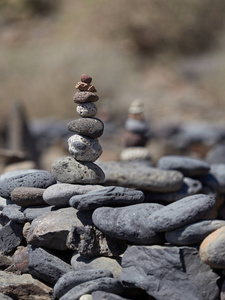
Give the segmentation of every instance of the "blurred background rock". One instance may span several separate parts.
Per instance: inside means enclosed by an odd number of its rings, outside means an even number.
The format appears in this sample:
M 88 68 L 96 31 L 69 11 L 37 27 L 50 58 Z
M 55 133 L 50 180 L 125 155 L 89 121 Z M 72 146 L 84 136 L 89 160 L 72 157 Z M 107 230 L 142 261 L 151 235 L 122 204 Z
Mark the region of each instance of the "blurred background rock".
M 61 154 L 67 153 L 65 143 L 68 134 L 66 124 L 77 116 L 72 98 L 75 91 L 74 85 L 80 78 L 81 74 L 86 73 L 91 75 L 99 96 L 98 107 L 98 117 L 105 122 L 106 128 L 101 140 L 103 151 L 102 159 L 117 159 L 122 148 L 121 139 L 129 105 L 135 99 L 141 99 L 145 108 L 145 118 L 150 124 L 155 135 L 150 142 L 149 146 L 155 159 L 162 153 L 181 152 L 186 154 L 187 151 L 203 158 L 212 146 L 223 141 L 225 90 L 224 86 L 225 70 L 225 2 L 221 0 L 210 1 L 190 0 L 122 0 L 91 0 L 87 1 L 77 0 L 0 0 L 0 130 L 1 160 L 5 162 L 22 161 L 23 154 L 41 167 L 49 168 L 51 159 Z M 11 133 L 16 131 L 17 125 L 12 126 L 12 113 L 19 104 L 26 111 L 25 141 L 30 137 L 30 142 L 24 143 L 24 138 L 14 141 Z M 199 132 L 199 122 L 204 124 L 198 136 L 190 149 L 190 134 L 185 126 L 194 122 Z M 216 138 L 209 144 L 207 136 L 198 143 L 202 132 L 211 132 L 211 125 L 219 130 L 215 134 Z M 5 153 L 5 149 L 14 151 L 14 155 Z M 185 138 L 181 138 L 182 132 L 186 134 Z M 15 151 L 20 151 L 17 155 L 15 160 Z

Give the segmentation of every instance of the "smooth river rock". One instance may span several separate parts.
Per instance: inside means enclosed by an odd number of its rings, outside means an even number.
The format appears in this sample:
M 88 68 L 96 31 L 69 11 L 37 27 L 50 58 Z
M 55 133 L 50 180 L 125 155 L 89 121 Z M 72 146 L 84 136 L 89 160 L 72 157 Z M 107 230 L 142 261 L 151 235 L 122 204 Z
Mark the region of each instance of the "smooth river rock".
M 212 164 L 210 170 L 209 174 L 202 176 L 198 178 L 202 183 L 202 184 L 207 186 L 214 190 L 215 191 L 221 193 L 225 193 L 225 164 Z
M 45 190 L 46 189 L 27 187 L 17 187 L 19 188 L 15 188 L 11 193 L 11 200 L 16 204 L 23 207 L 26 207 L 40 205 L 46 204 L 45 203 L 43 199 L 43 194 Z
M 70 121 L 67 125 L 68 130 L 76 133 L 82 135 L 89 137 L 93 139 L 98 138 L 103 134 L 104 128 L 104 123 L 100 120 L 96 118 L 80 118 Z

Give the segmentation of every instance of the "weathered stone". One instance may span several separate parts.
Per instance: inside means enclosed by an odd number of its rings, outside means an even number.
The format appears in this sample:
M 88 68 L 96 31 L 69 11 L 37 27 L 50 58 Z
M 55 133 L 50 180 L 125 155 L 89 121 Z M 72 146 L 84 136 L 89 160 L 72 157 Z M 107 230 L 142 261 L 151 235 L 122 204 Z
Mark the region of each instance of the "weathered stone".
M 84 225 L 82 218 L 86 218 L 85 222 L 89 222 L 89 224 L 92 224 L 91 215 L 87 213 L 83 213 L 78 215 L 78 211 L 70 207 L 68 208 L 63 208 L 56 211 L 51 212 L 37 218 L 32 222 L 31 227 L 29 233 L 27 237 L 27 242 L 31 244 L 36 247 L 43 247 L 47 249 L 66 250 L 67 248 L 66 242 L 68 234 L 71 230 L 73 226 L 79 227 Z M 80 217 L 81 214 L 84 217 Z
M 135 190 L 128 188 L 119 187 L 113 186 L 108 186 L 110 187 L 105 187 L 91 191 L 83 195 L 75 195 L 69 200 L 69 204 L 73 207 L 79 210 L 92 210 L 98 207 L 105 206 L 125 206 L 140 203 L 144 201 L 144 195 L 142 191 Z
M 82 117 L 93 117 L 95 116 L 97 112 L 97 108 L 95 104 L 93 102 L 89 102 L 87 103 L 80 103 L 76 108 L 76 112 Z
M 164 240 L 164 236 L 150 229 L 146 220 L 149 216 L 156 211 L 161 209 L 163 206 L 159 204 L 147 203 L 143 203 L 120 208 L 103 207 L 97 208 L 94 212 L 92 216 L 93 222 L 98 229 L 106 234 L 115 238 L 122 239 L 139 244 L 161 244 Z
M 210 167 L 205 161 L 185 156 L 171 155 L 167 155 L 169 156 L 164 156 L 159 159 L 157 166 L 158 168 L 166 170 L 175 170 L 179 171 L 185 176 L 190 177 L 194 177 L 204 175 L 209 173 Z
M 64 274 L 73 270 L 71 266 L 67 263 L 62 260 L 55 255 L 51 254 L 43 249 L 41 248 L 35 248 L 29 245 L 28 244 L 29 262 L 29 266 L 28 264 L 29 272 L 30 274 L 42 280 L 51 284 L 55 284 L 61 276 L 65 275 Z
M 10 220 L 11 220 L 15 221 L 19 223 L 23 223 L 25 222 L 24 213 L 23 215 L 24 208 L 15 204 L 8 204 L 2 211 L 2 215 Z
M 225 221 L 219 220 L 202 220 L 195 223 L 189 224 L 179 228 L 169 231 L 168 230 L 165 234 L 166 241 L 174 245 L 198 245 L 211 233 L 219 228 L 223 226 L 225 226 Z
M 136 189 L 153 191 L 158 192 L 173 192 L 178 190 L 182 187 L 183 181 L 183 176 L 180 172 L 176 171 L 172 171 L 162 170 L 140 164 L 141 165 L 131 163 L 130 165 L 126 161 L 126 165 L 122 162 L 116 162 L 112 161 L 110 162 L 99 162 L 98 164 L 103 170 L 105 174 L 105 179 L 104 183 L 107 185 L 113 185 L 127 187 L 135 187 Z
M 91 293 L 92 297 L 92 300 L 104 300 L 102 299 L 107 300 L 130 300 L 128 299 L 114 294 L 101 291 L 95 291 Z
M 46 189 L 27 187 L 17 187 L 19 188 L 15 188 L 11 193 L 11 200 L 16 204 L 23 207 L 26 207 L 40 205 L 46 204 L 45 203 L 43 199 L 43 194 L 45 190 Z
M 52 166 L 52 172 L 57 181 L 64 183 L 87 184 L 99 184 L 103 182 L 105 177 L 105 175 L 101 168 L 97 165 L 93 163 L 88 162 L 84 163 L 78 162 L 76 160 L 69 156 L 65 157 L 63 157 L 56 160 L 54 162 Z
M 162 232 L 172 230 L 183 226 L 201 219 L 204 216 L 212 210 L 216 202 L 215 197 L 210 196 L 202 194 L 196 194 L 198 195 L 189 196 L 170 204 L 151 214 L 146 221 L 146 224 L 148 224 L 149 228 L 157 232 Z
M 60 207 L 65 207 L 69 206 L 69 201 L 72 196 L 77 195 L 82 195 L 89 192 L 94 190 L 103 188 L 103 186 L 99 185 L 85 185 L 73 184 L 61 183 L 59 184 L 55 184 L 51 186 L 46 189 L 43 195 L 43 198 L 46 203 L 50 205 L 54 205 Z
M 75 86 L 75 88 L 80 90 L 81 91 L 86 91 L 93 92 L 93 93 L 97 92 L 97 91 L 94 86 L 88 83 L 82 82 L 78 82 Z
M 59 299 L 61 297 L 74 287 L 82 283 L 93 280 L 98 278 L 111 277 L 112 277 L 112 273 L 110 271 L 103 269 L 92 269 L 88 270 L 88 269 L 84 271 L 82 270 L 76 271 L 72 271 L 65 274 L 61 277 L 59 279 L 56 283 L 54 287 L 54 296 Z
M 221 269 L 225 268 L 225 226 L 223 226 L 210 234 L 204 239 L 200 246 L 200 255 L 203 262 L 207 264 L 213 268 L 217 268 Z
M 28 251 L 26 247 L 21 246 L 20 248 L 19 246 L 13 255 L 12 260 L 13 263 L 20 272 L 21 270 L 21 273 L 28 273 L 29 257 Z
M 87 83 L 91 83 L 92 81 L 92 77 L 91 76 L 86 74 L 82 74 L 81 77 L 81 81 Z
M 3 255 L 0 254 L 0 270 L 4 270 L 11 266 L 12 262 L 12 259 L 7 256 Z
M 122 284 L 121 284 L 119 280 L 112 278 L 101 278 L 93 280 L 83 283 L 82 283 L 73 288 L 69 291 L 62 297 L 61 296 L 60 300 L 79 300 L 79 299 L 82 295 L 91 293 L 98 290 L 114 293 L 118 294 L 122 294 L 123 290 Z
M 82 135 L 89 137 L 93 139 L 98 138 L 103 134 L 104 128 L 104 123 L 100 120 L 96 118 L 80 118 L 69 122 L 67 125 L 68 130 L 76 133 Z
M 94 139 L 87 137 L 83 135 L 76 134 L 72 136 L 68 139 L 69 152 L 75 159 L 76 160 L 82 162 L 93 162 L 97 160 L 100 156 L 102 153 L 102 148 L 100 144 L 99 143 L 98 139 Z
M 73 99 L 75 103 L 80 103 L 95 102 L 99 100 L 99 97 L 95 94 L 91 92 L 85 91 L 81 92 L 76 92 L 74 95 Z
M 21 242 L 23 237 L 22 232 L 22 226 L 19 224 L 13 221 L 9 221 L 5 226 L 0 229 L 0 253 L 3 254 L 7 254 L 9 253 L 17 247 Z
M 77 227 L 73 227 L 67 238 L 67 244 L 68 248 L 73 250 L 77 250 L 79 254 L 83 257 L 90 258 L 101 256 L 114 257 L 118 256 L 123 253 L 127 249 L 127 245 L 124 241 L 116 239 L 104 234 L 92 225 L 86 225 L 88 226 Z

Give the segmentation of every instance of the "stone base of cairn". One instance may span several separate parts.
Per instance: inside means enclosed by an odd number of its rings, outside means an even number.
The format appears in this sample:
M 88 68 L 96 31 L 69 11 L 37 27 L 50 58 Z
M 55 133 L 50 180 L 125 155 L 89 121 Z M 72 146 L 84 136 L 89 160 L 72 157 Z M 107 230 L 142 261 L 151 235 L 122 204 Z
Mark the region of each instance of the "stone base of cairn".
M 102 153 L 102 148 L 97 139 L 103 134 L 104 128 L 103 122 L 97 118 L 94 118 L 97 112 L 97 108 L 94 102 L 98 101 L 99 97 L 94 93 L 98 91 L 91 85 L 92 79 L 90 76 L 85 74 L 81 76 L 81 82 L 78 82 L 75 86 L 79 91 L 75 93 L 73 100 L 77 105 L 76 110 L 80 117 L 68 123 L 68 130 L 75 133 L 68 140 L 69 151 L 71 156 L 62 157 L 56 160 L 52 165 L 52 173 L 56 180 L 63 183 L 86 184 L 98 184 L 103 182 L 105 178 L 105 174 L 99 166 L 94 163 Z

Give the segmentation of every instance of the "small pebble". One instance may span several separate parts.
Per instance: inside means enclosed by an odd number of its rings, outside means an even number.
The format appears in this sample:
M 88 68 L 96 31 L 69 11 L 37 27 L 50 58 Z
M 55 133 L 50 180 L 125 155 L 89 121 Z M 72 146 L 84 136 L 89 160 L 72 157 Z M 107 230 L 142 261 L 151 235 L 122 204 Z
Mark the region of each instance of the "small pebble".
M 95 104 L 93 102 L 89 102 L 87 103 L 80 103 L 76 108 L 76 112 L 82 117 L 93 117 L 95 116 L 97 112 L 97 108 Z
M 81 81 L 87 83 L 91 83 L 92 81 L 92 77 L 86 74 L 82 74 L 81 77 Z

